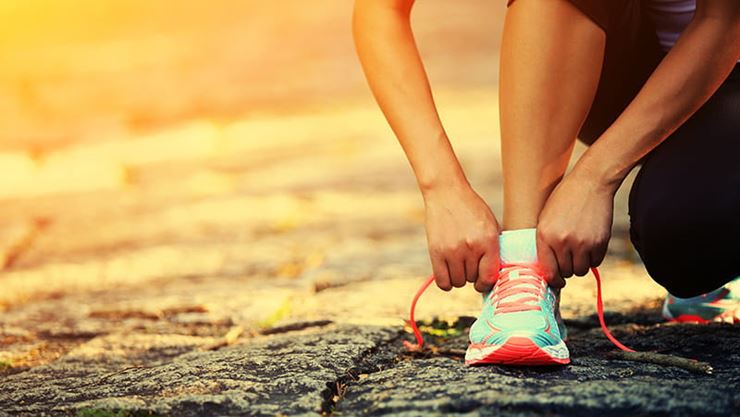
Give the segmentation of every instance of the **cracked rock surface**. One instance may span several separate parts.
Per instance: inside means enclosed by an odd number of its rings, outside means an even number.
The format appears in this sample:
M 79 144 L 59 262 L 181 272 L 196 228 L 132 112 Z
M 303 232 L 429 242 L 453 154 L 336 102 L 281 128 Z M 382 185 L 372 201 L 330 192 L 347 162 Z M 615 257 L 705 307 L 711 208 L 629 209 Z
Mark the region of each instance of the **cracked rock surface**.
M 740 380 L 736 377 L 740 371 L 740 357 L 736 348 L 740 335 L 730 326 L 718 325 L 702 328 L 688 325 L 654 326 L 634 328 L 615 326 L 623 341 L 643 351 L 662 349 L 666 353 L 709 361 L 715 368 L 714 375 L 698 375 L 682 369 L 608 359 L 605 353 L 614 349 L 597 329 L 575 331 L 569 344 L 573 357 L 572 364 L 565 367 L 543 368 L 516 368 L 496 366 L 468 367 L 461 365 L 460 361 L 444 357 L 400 361 L 397 366 L 374 373 L 352 385 L 338 409 L 365 415 L 457 415 L 510 416 L 546 415 L 555 416 L 616 416 L 633 415 L 678 416 L 718 416 L 734 415 L 740 412 Z M 442 346 L 464 348 L 466 342 L 460 338 L 444 342 Z M 712 343 L 723 344 L 709 348 Z
M 183 1 L 179 8 L 148 7 L 163 12 L 168 24 L 183 10 L 202 11 L 181 33 L 167 33 L 167 24 L 133 39 L 111 27 L 111 39 L 63 41 L 51 36 L 55 52 L 36 55 L 31 45 L 22 44 L 19 89 L 3 89 L 0 139 L 0 416 L 142 417 L 147 416 L 457 416 L 664 417 L 740 415 L 740 332 L 730 325 L 665 325 L 658 312 L 665 292 L 650 279 L 629 242 L 627 204 L 630 176 L 616 196 L 612 238 L 602 272 L 607 321 L 617 337 L 632 348 L 700 359 L 714 366 L 714 375 L 696 375 L 682 369 L 608 358 L 614 348 L 602 335 L 595 317 L 595 286 L 592 277 L 570 279 L 562 294 L 561 310 L 570 328 L 571 366 L 554 368 L 465 367 L 458 356 L 414 356 L 404 351 L 400 339 L 413 340 L 403 329 L 411 298 L 430 269 L 424 230 L 424 205 L 402 153 L 360 74 L 351 40 L 352 2 L 346 0 L 282 1 Z M 495 60 L 505 1 L 417 2 L 414 25 L 435 85 L 435 98 L 467 178 L 501 220 L 502 191 Z M 416 308 L 428 344 L 457 351 L 466 348 L 467 329 L 482 299 L 470 286 L 446 293 L 431 287 Z M 21 143 L 28 136 L 63 140 L 63 147 L 6 148 L 9 139 Z M 24 103 L 38 102 L 28 120 L 5 106 L 16 92 Z M 86 128 L 64 133 L 46 131 L 63 125 L 64 114 Z M 93 98 L 112 96 L 127 108 L 99 105 Z M 131 8 L 149 1 L 107 0 L 95 13 L 116 2 Z M 28 7 L 35 23 L 38 12 L 25 1 L 0 10 Z M 34 130 L 10 134 L 16 119 Z M 295 77 L 304 64 L 308 65 L 307 77 Z M 103 61 L 88 51 L 106 51 Z M 58 27 L 78 27 L 65 21 Z
M 86 356 L 72 355 L 28 371 L 4 377 L 0 391 L 0 402 L 5 412 L 18 415 L 67 414 L 86 408 L 144 411 L 165 415 L 193 416 L 212 415 L 263 415 L 320 413 L 322 407 L 333 395 L 331 385 L 381 346 L 398 337 L 398 329 L 375 327 L 331 326 L 321 332 L 284 334 L 215 351 L 195 352 L 180 355 L 168 362 L 151 366 L 125 366 L 108 360 L 104 353 Z

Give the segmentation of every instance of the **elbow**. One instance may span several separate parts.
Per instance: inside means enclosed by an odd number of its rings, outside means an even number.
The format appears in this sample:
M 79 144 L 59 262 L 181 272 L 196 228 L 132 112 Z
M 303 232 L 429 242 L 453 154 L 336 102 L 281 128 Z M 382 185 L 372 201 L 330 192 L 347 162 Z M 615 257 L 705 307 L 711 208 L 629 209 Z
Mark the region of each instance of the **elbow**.
M 736 56 L 740 59 L 740 1 L 733 0 L 717 1 L 702 0 L 697 3 L 697 9 L 694 18 L 694 22 L 699 25 L 705 25 L 721 33 L 729 46 L 733 48 Z
M 724 33 L 727 40 L 726 46 L 732 49 L 735 60 L 740 60 L 740 8 L 738 8 L 734 14 L 723 19 L 720 30 Z
M 736 59 L 740 59 L 740 7 L 735 9 L 735 12 L 730 25 L 730 32 L 731 45 L 733 45 L 735 52 Z

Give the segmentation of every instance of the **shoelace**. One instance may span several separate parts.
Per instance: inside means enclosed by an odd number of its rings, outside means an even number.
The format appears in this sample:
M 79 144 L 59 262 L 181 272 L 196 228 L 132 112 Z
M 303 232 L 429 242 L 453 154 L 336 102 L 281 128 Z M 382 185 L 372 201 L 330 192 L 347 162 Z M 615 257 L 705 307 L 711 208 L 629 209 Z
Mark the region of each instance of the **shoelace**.
M 496 286 L 490 297 L 491 303 L 497 303 L 496 308 L 496 312 L 506 313 L 537 310 L 540 311 L 541 307 L 536 304 L 530 304 L 540 301 L 543 292 L 546 284 L 541 278 L 537 276 L 530 265 L 514 263 L 504 264 L 501 270 L 499 279 Z M 529 294 L 514 300 L 508 300 L 511 296 Z M 512 272 L 519 272 L 519 276 L 515 279 L 511 278 Z
M 407 341 L 402 341 L 408 350 L 421 350 L 424 343 L 423 337 L 416 324 L 415 317 L 415 309 L 418 300 L 435 279 L 434 275 L 430 275 L 420 286 L 411 303 L 409 322 L 415 336 L 417 344 L 415 345 Z M 597 288 L 597 295 L 596 300 L 598 317 L 602 331 L 607 338 L 611 342 L 620 349 L 627 352 L 634 352 L 634 350 L 624 345 L 613 336 L 606 325 L 604 317 L 603 304 L 601 286 L 601 278 L 597 268 L 590 268 L 595 279 Z M 540 309 L 539 306 L 534 306 L 526 302 L 538 300 L 536 296 L 527 296 L 514 301 L 499 304 L 497 311 L 501 311 L 501 308 L 506 307 L 508 312 L 532 310 L 533 309 Z M 512 295 L 508 292 L 515 290 L 508 277 L 509 273 L 522 266 L 518 264 L 506 264 L 501 266 L 505 275 L 502 279 L 509 279 L 509 287 L 497 290 L 499 301 L 506 297 L 502 293 L 507 292 L 507 296 Z M 533 276 L 525 276 L 516 280 L 517 284 L 522 283 L 528 283 L 529 279 L 540 281 L 540 279 Z M 526 288 L 518 289 L 520 293 L 525 292 Z M 537 294 L 535 289 L 531 287 L 531 293 Z M 538 281 L 536 285 L 542 285 Z M 505 282 L 498 285 L 505 285 Z

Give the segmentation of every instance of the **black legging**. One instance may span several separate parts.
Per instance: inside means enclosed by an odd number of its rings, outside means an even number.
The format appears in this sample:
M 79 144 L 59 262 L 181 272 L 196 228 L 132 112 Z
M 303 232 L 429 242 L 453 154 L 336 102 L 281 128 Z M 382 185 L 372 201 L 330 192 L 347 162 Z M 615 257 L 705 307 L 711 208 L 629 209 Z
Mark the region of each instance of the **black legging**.
M 740 274 L 740 64 L 708 102 L 682 126 L 646 157 L 630 193 L 629 208 L 631 223 L 631 239 L 652 278 L 674 295 L 681 297 L 693 296 L 716 289 Z M 638 91 L 662 57 L 652 23 L 643 9 L 645 3 L 638 0 L 607 1 L 601 0 L 569 0 L 606 31 L 607 38 L 604 65 L 594 103 L 581 131 L 580 139 L 591 144 L 617 117 Z
M 629 208 L 631 223 L 631 239 L 651 276 L 674 295 L 681 297 L 694 296 L 717 288 L 740 274 L 740 66 L 736 66 L 731 75 L 705 105 L 664 142 L 650 153 L 637 176 L 630 193 Z

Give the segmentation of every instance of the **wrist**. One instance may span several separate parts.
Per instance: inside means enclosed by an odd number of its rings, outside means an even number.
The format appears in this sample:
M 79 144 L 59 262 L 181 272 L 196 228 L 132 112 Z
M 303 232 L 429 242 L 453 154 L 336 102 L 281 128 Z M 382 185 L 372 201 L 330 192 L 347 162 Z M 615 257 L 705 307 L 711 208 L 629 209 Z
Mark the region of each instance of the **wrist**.
M 575 177 L 591 183 L 598 189 L 613 194 L 618 190 L 627 175 L 631 169 L 631 165 L 620 163 L 616 156 L 609 158 L 604 158 L 591 148 L 585 153 L 574 167 L 571 174 Z
M 439 194 L 446 194 L 469 190 L 470 185 L 459 167 L 457 169 L 443 170 L 438 170 L 432 175 L 418 178 L 418 182 L 422 195 L 425 200 Z
M 425 199 L 430 196 L 442 193 L 457 192 L 470 189 L 470 186 L 459 162 L 456 157 L 447 137 L 444 131 L 435 136 L 435 140 L 431 140 L 426 143 L 427 149 L 426 155 L 432 155 L 435 157 L 420 159 L 416 158 L 412 161 L 412 165 L 420 191 Z

